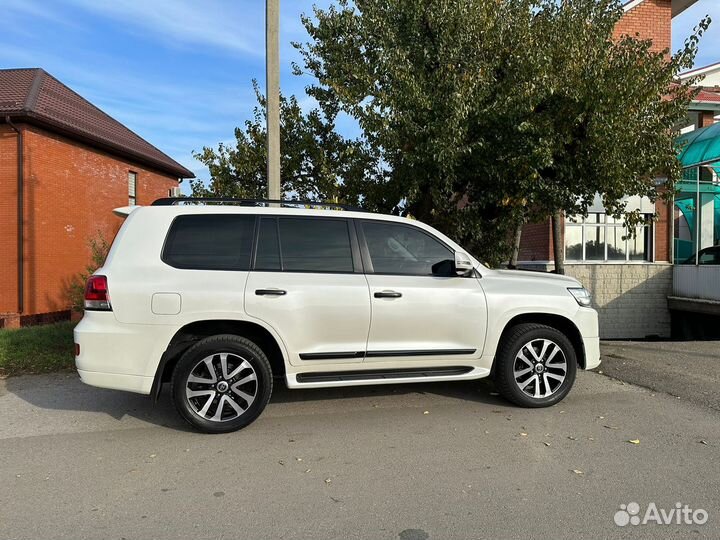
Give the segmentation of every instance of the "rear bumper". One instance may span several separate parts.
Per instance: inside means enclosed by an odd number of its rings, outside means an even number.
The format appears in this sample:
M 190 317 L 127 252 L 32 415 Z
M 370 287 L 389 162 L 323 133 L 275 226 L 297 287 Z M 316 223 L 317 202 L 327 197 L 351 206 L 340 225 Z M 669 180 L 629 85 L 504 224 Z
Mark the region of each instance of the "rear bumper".
M 174 335 L 174 327 L 159 325 L 139 325 L 118 323 L 112 312 L 86 312 L 83 318 L 74 330 L 74 342 L 79 345 L 79 354 L 75 358 L 75 363 L 82 381 L 90 385 L 106 388 L 149 394 L 163 352 Z
M 86 384 L 97 387 L 127 391 L 148 395 L 150 394 L 153 381 L 153 377 L 149 377 L 121 374 L 89 371 L 78 369 L 78 373 L 82 381 Z

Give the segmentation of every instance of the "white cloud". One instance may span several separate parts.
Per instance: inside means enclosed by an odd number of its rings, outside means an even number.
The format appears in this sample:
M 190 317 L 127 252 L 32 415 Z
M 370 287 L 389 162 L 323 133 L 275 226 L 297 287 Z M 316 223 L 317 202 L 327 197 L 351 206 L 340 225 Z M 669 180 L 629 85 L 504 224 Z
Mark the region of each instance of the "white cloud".
M 65 25 L 77 27 L 76 23 L 69 17 L 55 9 L 56 6 L 48 3 L 40 3 L 33 0 L 2 0 L 2 10 L 5 23 L 12 22 L 14 18 L 23 17 L 27 17 L 43 19 Z
M 191 152 L 233 137 L 233 130 L 251 115 L 256 102 L 250 81 L 253 76 L 264 86 L 265 3 L 261 0 L 80 0 L 0 0 L 5 18 L 10 24 L 9 31 L 0 36 L 0 67 L 42 67 L 81 95 L 201 176 L 207 177 L 207 170 L 192 157 Z M 313 0 L 281 0 L 281 78 L 285 95 L 296 93 L 302 100 L 308 79 L 290 76 L 290 61 L 298 57 L 290 45 L 291 40 L 305 41 L 306 34 L 300 20 L 300 13 L 311 13 Z M 303 107 L 311 107 L 312 100 L 303 100 Z M 320 5 L 331 0 L 319 0 Z
M 256 0 L 213 2 L 186 0 L 93 0 L 64 0 L 68 3 L 85 10 L 126 24 L 129 30 L 140 28 L 145 36 L 163 38 L 167 43 L 184 45 L 193 44 L 216 47 L 231 51 L 254 55 L 264 54 L 264 3 Z

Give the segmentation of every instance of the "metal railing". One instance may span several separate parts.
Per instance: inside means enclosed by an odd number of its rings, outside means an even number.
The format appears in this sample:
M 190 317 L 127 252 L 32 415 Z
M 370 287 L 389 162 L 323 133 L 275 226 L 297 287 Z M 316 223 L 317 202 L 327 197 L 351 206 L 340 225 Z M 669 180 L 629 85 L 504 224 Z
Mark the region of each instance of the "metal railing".
M 324 208 L 360 212 L 365 212 L 365 210 L 354 206 L 324 201 L 317 201 L 285 199 L 247 199 L 227 197 L 168 197 L 158 199 L 153 202 L 151 206 L 168 206 L 194 204 L 217 204 L 264 207 L 275 206 L 290 208 Z

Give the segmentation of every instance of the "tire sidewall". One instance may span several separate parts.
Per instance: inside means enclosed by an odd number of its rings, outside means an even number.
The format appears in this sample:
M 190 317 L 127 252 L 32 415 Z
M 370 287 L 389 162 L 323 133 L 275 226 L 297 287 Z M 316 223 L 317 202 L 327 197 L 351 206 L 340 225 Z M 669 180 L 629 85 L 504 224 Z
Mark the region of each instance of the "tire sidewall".
M 221 335 L 203 339 L 185 352 L 179 360 L 173 372 L 172 383 L 173 401 L 180 415 L 194 427 L 199 430 L 208 433 L 225 433 L 238 430 L 250 424 L 261 414 L 269 400 L 272 390 L 272 375 L 269 363 L 263 351 L 249 340 L 231 335 Z M 240 417 L 230 421 L 218 422 L 205 419 L 198 415 L 192 408 L 186 395 L 186 386 L 189 375 L 198 362 L 210 355 L 216 354 L 223 352 L 235 354 L 243 358 L 251 364 L 257 376 L 257 395 L 250 407 Z
M 524 407 L 545 407 L 554 405 L 564 399 L 571 389 L 575 381 L 577 370 L 577 358 L 574 347 L 570 341 L 562 332 L 550 327 L 531 328 L 517 335 L 504 347 L 502 352 L 503 356 L 499 365 L 498 376 L 504 378 L 504 387 L 511 400 Z M 566 377 L 559 389 L 550 396 L 543 398 L 534 398 L 524 393 L 517 385 L 514 374 L 514 366 L 516 355 L 525 344 L 538 339 L 549 339 L 559 346 L 565 356 L 567 367 Z

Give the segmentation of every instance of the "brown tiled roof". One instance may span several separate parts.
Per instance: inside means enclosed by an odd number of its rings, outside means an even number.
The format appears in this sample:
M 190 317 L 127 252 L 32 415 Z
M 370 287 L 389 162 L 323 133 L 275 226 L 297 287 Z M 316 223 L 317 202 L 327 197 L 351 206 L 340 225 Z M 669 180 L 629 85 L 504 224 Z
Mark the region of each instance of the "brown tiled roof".
M 713 88 L 702 88 L 698 94 L 694 99 L 694 101 L 711 102 L 715 102 L 720 103 L 720 90 Z
M 193 178 L 194 174 L 119 122 L 108 115 L 40 68 L 31 69 L 12 69 L 0 70 L 0 123 L 9 115 L 13 120 L 28 121 L 76 139 L 103 150 L 129 158 L 180 178 Z

